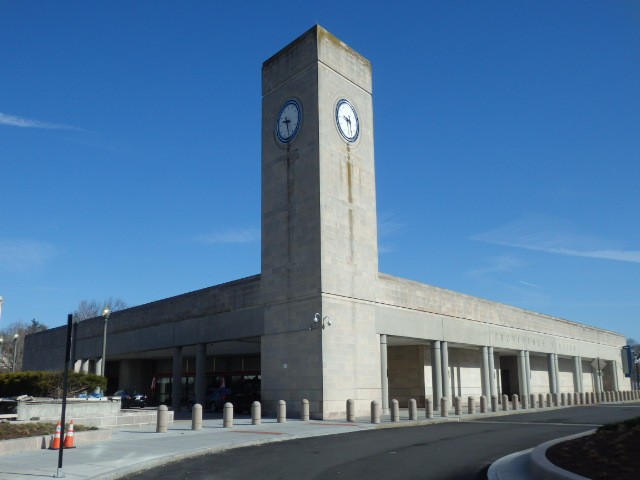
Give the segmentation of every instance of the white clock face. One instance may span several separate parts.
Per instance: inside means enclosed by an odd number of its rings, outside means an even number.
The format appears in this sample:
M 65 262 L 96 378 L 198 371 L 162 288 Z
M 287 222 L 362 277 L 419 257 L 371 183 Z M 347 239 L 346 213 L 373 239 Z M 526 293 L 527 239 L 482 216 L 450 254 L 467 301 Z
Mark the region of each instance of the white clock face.
M 277 118 L 276 131 L 276 135 L 279 141 L 283 143 L 289 143 L 299 131 L 302 119 L 302 112 L 300 104 L 296 99 L 289 99 L 282 107 Z
M 356 141 L 359 135 L 359 120 L 355 109 L 349 101 L 345 99 L 341 99 L 337 104 L 336 109 L 336 123 L 339 131 L 345 140 L 352 143 Z

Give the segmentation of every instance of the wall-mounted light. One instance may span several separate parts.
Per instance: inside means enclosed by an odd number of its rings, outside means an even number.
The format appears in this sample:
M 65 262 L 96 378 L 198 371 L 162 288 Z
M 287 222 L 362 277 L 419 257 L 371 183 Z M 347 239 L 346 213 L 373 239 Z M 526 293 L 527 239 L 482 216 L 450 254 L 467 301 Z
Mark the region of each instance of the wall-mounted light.
M 321 325 L 321 329 L 325 329 L 325 326 L 331 326 L 331 319 L 327 316 L 322 317 L 320 313 L 315 313 L 313 321 L 315 326 L 316 325 Z

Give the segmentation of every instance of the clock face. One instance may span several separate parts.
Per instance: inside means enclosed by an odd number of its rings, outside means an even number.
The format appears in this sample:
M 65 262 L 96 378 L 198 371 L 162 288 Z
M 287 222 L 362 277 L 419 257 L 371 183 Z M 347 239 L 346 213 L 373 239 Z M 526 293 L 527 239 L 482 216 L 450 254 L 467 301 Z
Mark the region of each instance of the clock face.
M 336 110 L 336 124 L 339 131 L 345 140 L 351 143 L 355 142 L 359 135 L 359 120 L 355 109 L 351 103 L 346 99 L 342 99 L 337 103 Z
M 294 99 L 289 99 L 281 108 L 277 118 L 276 129 L 276 135 L 279 141 L 283 143 L 289 143 L 299 131 L 302 119 L 302 111 L 300 103 Z

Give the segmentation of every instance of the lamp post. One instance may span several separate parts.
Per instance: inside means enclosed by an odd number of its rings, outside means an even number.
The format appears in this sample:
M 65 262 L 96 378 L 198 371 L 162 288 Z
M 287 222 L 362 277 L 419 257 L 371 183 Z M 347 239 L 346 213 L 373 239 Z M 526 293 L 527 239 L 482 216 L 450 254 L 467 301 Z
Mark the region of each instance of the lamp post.
M 17 332 L 14 336 L 13 345 L 13 359 L 12 372 L 15 372 L 16 368 L 17 348 L 17 344 L 18 336 Z
M 101 374 L 104 378 L 105 375 L 106 359 L 106 351 L 107 333 L 107 329 L 108 319 L 111 313 L 110 307 L 107 304 L 102 311 L 101 315 L 104 319 L 103 345 L 102 353 L 101 370 Z
M 3 362 L 2 358 L 2 349 L 4 341 L 3 337 L 0 337 L 0 372 L 2 367 Z

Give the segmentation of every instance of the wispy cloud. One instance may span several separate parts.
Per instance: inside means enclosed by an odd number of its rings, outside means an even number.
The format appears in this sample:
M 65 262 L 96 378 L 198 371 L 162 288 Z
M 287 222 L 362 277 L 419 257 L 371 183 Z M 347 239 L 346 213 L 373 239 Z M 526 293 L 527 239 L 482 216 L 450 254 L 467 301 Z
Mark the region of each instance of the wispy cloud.
M 640 263 L 640 251 L 615 248 L 610 242 L 593 236 L 576 234 L 572 232 L 572 226 L 556 218 L 544 217 L 537 217 L 509 223 L 503 226 L 486 232 L 473 235 L 469 238 L 473 240 L 499 245 L 568 256 L 584 257 Z
M 81 128 L 68 125 L 65 124 L 53 123 L 12 115 L 0 112 L 0 125 L 27 128 L 51 129 L 68 130 L 82 130 Z
M 394 247 L 389 244 L 389 240 L 396 235 L 406 231 L 406 227 L 405 223 L 398 219 L 398 216 L 387 212 L 379 213 L 378 220 L 378 249 L 379 253 L 386 253 L 394 251 Z
M 0 268 L 9 271 L 16 273 L 23 273 L 43 265 L 56 254 L 56 249 L 51 245 L 47 243 L 30 240 L 16 240 L 0 239 Z
M 231 230 L 195 236 L 194 240 L 198 242 L 212 245 L 221 244 L 235 244 L 250 243 L 260 239 L 260 230 L 252 228 L 247 229 Z

